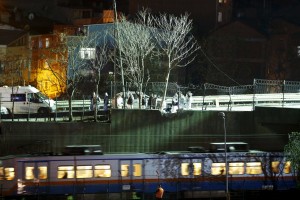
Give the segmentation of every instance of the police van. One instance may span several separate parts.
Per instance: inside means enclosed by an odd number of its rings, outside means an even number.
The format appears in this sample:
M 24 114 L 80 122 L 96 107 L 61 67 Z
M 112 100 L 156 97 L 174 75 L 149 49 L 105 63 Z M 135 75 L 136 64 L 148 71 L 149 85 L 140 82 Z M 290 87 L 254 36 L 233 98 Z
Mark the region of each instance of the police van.
M 50 113 L 55 111 L 56 109 L 55 101 L 51 99 L 44 94 L 42 93 L 36 88 L 32 86 L 15 86 L 11 87 L 7 86 L 3 86 L 1 87 L 0 88 L 0 104 L 2 108 L 6 108 L 7 109 L 9 113 L 19 114 L 40 113 Z

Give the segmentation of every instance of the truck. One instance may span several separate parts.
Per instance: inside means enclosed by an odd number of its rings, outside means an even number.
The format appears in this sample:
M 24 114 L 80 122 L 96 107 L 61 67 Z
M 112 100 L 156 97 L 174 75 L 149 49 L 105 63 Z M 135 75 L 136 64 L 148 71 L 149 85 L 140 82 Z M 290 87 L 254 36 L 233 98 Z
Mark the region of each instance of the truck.
M 41 113 L 50 113 L 55 111 L 56 109 L 56 105 L 55 101 L 51 99 L 34 87 L 29 85 L 30 86 L 4 86 L 0 87 L 0 104 L 1 108 L 6 108 L 9 113 L 18 114 Z

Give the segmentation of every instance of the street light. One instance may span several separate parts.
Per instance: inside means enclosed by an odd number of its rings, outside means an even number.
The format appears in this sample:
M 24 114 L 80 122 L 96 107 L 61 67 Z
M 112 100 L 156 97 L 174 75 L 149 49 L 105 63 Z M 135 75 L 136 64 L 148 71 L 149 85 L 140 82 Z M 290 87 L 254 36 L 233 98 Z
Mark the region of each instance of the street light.
M 225 114 L 224 112 L 220 112 L 219 111 L 218 116 L 222 117 L 223 121 L 224 135 L 224 144 L 225 160 L 225 169 L 226 183 L 226 187 L 225 191 L 226 195 L 226 200 L 231 199 L 229 198 L 228 189 L 228 177 L 227 162 L 227 143 L 226 139 L 227 141 L 226 128 L 225 118 Z

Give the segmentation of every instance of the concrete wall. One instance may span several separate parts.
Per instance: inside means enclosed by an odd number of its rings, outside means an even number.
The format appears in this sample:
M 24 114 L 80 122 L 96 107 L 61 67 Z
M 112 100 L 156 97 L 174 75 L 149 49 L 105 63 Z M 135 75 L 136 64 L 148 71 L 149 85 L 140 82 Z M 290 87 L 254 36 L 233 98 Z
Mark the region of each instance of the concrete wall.
M 111 123 L 87 122 L 15 122 L 1 121 L 0 148 L 0 155 L 5 155 L 21 153 L 46 152 L 60 153 L 62 149 L 65 145 L 83 144 L 102 144 L 104 152 L 150 152 L 168 150 L 185 150 L 190 146 L 202 146 L 208 149 L 208 143 L 213 142 L 224 142 L 224 122 L 217 111 L 185 111 L 175 114 L 163 115 L 157 110 L 121 110 L 113 109 L 111 112 Z M 288 133 L 293 132 L 299 132 L 300 122 L 300 109 L 270 108 L 257 108 L 252 112 L 225 112 L 225 122 L 227 141 L 239 141 L 248 142 L 251 149 L 256 149 L 272 151 L 283 150 L 284 146 L 288 141 Z

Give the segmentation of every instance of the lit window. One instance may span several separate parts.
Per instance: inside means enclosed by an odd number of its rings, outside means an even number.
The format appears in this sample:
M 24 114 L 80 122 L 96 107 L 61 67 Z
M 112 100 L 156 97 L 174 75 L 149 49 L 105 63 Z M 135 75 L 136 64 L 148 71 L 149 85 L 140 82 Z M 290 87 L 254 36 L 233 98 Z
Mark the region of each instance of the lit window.
M 279 173 L 279 166 L 280 162 L 278 161 L 272 161 L 271 165 L 271 169 L 273 173 Z
M 63 33 L 60 33 L 59 37 L 61 42 L 63 42 L 65 40 L 65 36 L 67 36 Z
M 201 175 L 202 164 L 200 163 L 193 163 L 194 171 L 193 169 L 193 174 L 196 175 Z
M 291 162 L 289 161 L 285 163 L 283 172 L 287 174 L 287 173 L 291 173 Z
M 0 167 L 0 180 L 3 180 L 4 178 L 4 168 L 2 167 Z
M 80 51 L 80 55 L 81 59 L 95 59 L 95 48 L 81 48 Z
M 49 38 L 46 38 L 45 41 L 45 46 L 47 49 L 50 45 L 50 41 Z
M 62 179 L 74 178 L 74 166 L 60 166 L 59 165 L 58 170 L 57 178 Z
M 189 163 L 182 163 L 181 166 L 181 175 L 184 176 L 188 176 L 191 170 L 192 172 L 193 170 L 193 175 L 201 175 L 202 164 L 200 163 L 193 163 L 192 165 Z
M 95 177 L 105 178 L 106 177 L 111 177 L 111 166 L 109 165 L 96 165 L 95 168 Z
M 47 167 L 45 166 L 40 166 L 38 167 L 39 171 L 38 178 L 41 179 L 47 179 L 48 178 L 47 175 Z
M 142 176 L 142 165 L 140 164 L 135 164 L 133 165 L 134 171 L 133 172 L 133 176 L 137 176 L 135 177 L 139 176 Z
M 225 163 L 212 163 L 211 172 L 212 175 L 224 175 L 226 174 L 225 167 Z
M 76 174 L 77 178 L 92 178 L 93 176 L 92 166 L 77 166 L 77 169 Z
M 30 166 L 29 166 L 25 168 L 25 179 L 28 180 L 33 180 L 35 178 L 34 173 L 34 167 Z
M 128 164 L 125 164 L 121 165 L 121 176 L 124 177 L 128 177 L 129 175 L 129 165 Z
M 262 173 L 262 169 L 261 164 L 260 162 L 248 162 L 250 163 L 246 163 L 246 173 L 249 174 L 260 174 Z
M 188 166 L 189 168 L 189 163 L 181 163 L 181 175 L 184 176 L 188 176 L 189 175 L 189 171 Z
M 228 173 L 231 174 L 244 174 L 244 163 L 240 163 L 241 162 L 237 163 L 229 163 L 229 169 Z
M 5 180 L 13 180 L 15 176 L 15 173 L 14 168 L 10 167 L 12 168 L 5 168 L 4 171 L 5 176 Z
M 31 42 L 31 48 L 36 48 L 36 43 L 33 39 Z
M 1 60 L 0 62 L 0 72 L 3 72 L 4 70 L 4 64 Z
M 222 22 L 222 12 L 218 12 L 218 22 Z

